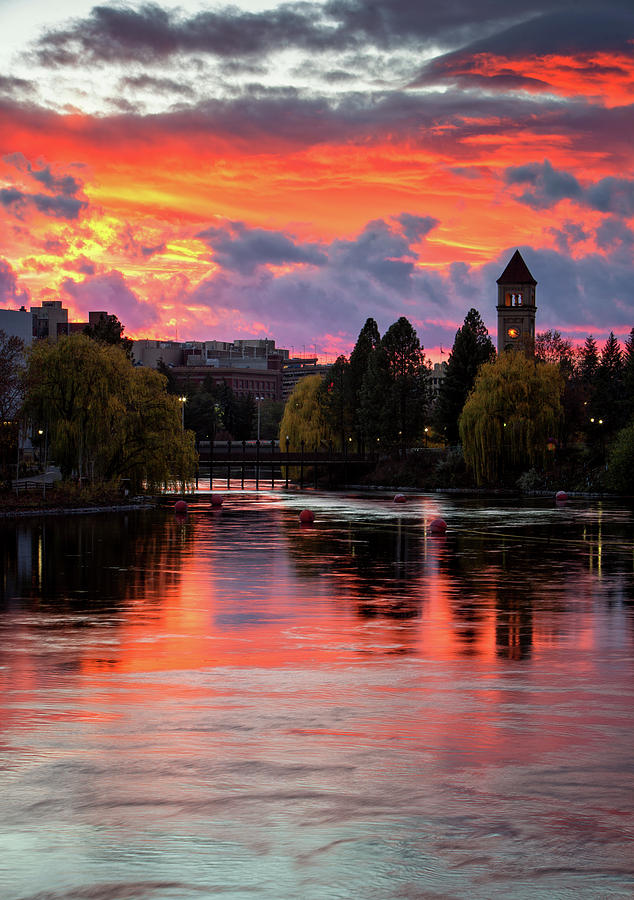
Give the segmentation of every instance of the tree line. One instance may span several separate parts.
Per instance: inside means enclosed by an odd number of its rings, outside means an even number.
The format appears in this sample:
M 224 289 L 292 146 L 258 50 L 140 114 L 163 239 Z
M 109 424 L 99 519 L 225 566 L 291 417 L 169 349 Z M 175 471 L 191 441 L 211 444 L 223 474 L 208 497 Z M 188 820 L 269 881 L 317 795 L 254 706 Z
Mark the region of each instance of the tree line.
M 388 451 L 403 451 L 418 439 L 430 414 L 431 399 L 429 379 L 431 367 L 415 330 L 405 317 L 400 317 L 381 337 L 376 320 L 367 318 L 349 358 L 341 354 L 330 368 L 326 376 L 308 376 L 299 382 L 286 404 L 279 432 L 281 443 L 288 438 L 290 449 L 299 449 L 302 441 L 312 449 L 331 447 L 338 450 L 352 449 L 356 452 L 373 452 L 379 447 Z
M 157 371 L 132 365 L 128 346 L 113 334 L 106 336 L 99 331 L 60 338 L 57 342 L 39 341 L 25 351 L 22 342 L 0 332 L 0 403 L 3 409 L 3 430 L 0 445 L 0 476 L 8 482 L 18 469 L 20 432 L 31 434 L 60 468 L 63 481 L 72 479 L 124 483 L 130 491 L 159 487 L 167 483 L 188 484 L 195 475 L 196 457 L 192 433 L 182 429 L 181 407 L 177 398 L 168 393 L 165 378 Z

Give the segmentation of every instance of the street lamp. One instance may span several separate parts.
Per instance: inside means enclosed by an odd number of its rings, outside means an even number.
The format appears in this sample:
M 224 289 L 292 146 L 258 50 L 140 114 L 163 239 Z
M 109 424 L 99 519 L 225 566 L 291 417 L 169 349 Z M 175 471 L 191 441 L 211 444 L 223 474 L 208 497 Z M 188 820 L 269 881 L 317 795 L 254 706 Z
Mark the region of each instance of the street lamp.
M 265 398 L 261 396 L 256 396 L 255 399 L 257 403 L 257 440 L 260 441 L 260 435 L 261 413 L 261 403 Z
M 426 425 L 424 429 L 425 439 L 425 446 L 427 449 L 428 441 L 428 432 L 429 430 L 427 426 Z
M 187 397 L 183 395 L 184 396 L 179 396 L 178 399 L 180 401 L 181 405 L 181 410 L 182 414 L 181 419 L 182 429 L 184 432 L 184 416 L 185 404 L 187 401 Z

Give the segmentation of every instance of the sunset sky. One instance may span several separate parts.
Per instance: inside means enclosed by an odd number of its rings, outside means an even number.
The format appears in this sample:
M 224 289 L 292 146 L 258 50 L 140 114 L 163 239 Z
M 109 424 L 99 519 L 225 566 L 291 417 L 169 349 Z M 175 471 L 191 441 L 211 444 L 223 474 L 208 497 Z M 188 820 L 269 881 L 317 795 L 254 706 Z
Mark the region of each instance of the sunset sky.
M 278 4 L 245 0 L 225 6 L 199 2 L 92 3 L 81 0 L 0 0 L 0 307 L 14 308 L 60 298 L 79 321 L 98 308 L 118 315 L 130 336 L 209 340 L 268 336 L 297 353 L 329 358 L 350 350 L 367 316 L 375 317 L 382 332 L 401 315 L 409 317 L 432 359 L 448 349 L 470 306 L 476 307 L 495 336 L 496 279 L 518 247 L 537 281 L 537 330 L 555 328 L 578 342 L 591 332 L 601 343 L 611 329 L 622 339 L 634 325 L 634 105 L 634 11 L 630 0 L 559 2 L 483 0 L 437 3 L 408 0 L 337 0 Z

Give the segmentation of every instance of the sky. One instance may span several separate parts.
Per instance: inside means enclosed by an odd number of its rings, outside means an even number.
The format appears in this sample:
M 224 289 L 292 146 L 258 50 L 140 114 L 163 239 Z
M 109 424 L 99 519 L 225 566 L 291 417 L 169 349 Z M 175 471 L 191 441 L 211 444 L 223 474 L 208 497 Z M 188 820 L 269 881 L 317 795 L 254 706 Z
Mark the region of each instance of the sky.
M 634 325 L 634 9 L 630 1 L 450 0 L 442 4 L 404 0 L 331 0 L 327 2 L 142 3 L 72 0 L 0 0 L 0 307 L 16 308 L 59 298 L 74 320 L 86 320 L 89 309 L 117 314 L 130 337 L 199 340 L 269 337 L 295 353 L 330 358 L 349 353 L 366 318 L 374 316 L 382 333 L 401 315 L 409 318 L 431 359 L 445 359 L 467 311 L 475 306 L 495 338 L 497 290 L 495 282 L 518 247 L 537 282 L 537 331 L 554 328 L 577 343 L 591 333 L 601 343 L 612 329 L 622 340 Z

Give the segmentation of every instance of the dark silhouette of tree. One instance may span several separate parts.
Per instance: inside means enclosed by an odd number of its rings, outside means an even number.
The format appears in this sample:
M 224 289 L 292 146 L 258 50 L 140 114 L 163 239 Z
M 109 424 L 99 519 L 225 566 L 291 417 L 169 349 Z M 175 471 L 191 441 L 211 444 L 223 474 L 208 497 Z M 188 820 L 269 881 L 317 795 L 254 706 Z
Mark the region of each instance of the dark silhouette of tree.
M 594 390 L 590 408 L 595 427 L 599 421 L 603 431 L 608 434 L 615 433 L 622 425 L 623 359 L 619 344 L 613 332 L 610 333 L 602 351 L 600 360 L 594 379 Z
M 132 358 L 133 341 L 129 338 L 124 336 L 124 327 L 116 315 L 112 314 L 102 316 L 94 326 L 88 325 L 84 328 L 84 333 L 91 338 L 105 344 L 120 346 L 124 351 L 128 359 Z
M 350 397 L 350 406 L 352 407 L 353 425 L 356 435 L 356 442 L 359 447 L 363 447 L 365 443 L 364 420 L 362 414 L 362 400 L 361 396 L 363 383 L 367 373 L 371 356 L 380 345 L 381 338 L 376 321 L 372 318 L 368 318 L 360 332 L 354 348 L 350 356 L 348 374 Z
M 537 334 L 535 344 L 535 357 L 538 361 L 558 365 L 564 377 L 569 378 L 574 372 L 574 353 L 571 341 L 564 339 L 559 331 L 551 329 Z
M 593 383 L 599 364 L 599 354 L 596 342 L 590 334 L 586 339 L 583 347 L 579 356 L 578 373 L 581 380 L 589 385 Z
M 11 476 L 11 465 L 15 472 L 19 426 L 18 422 L 23 400 L 24 344 L 18 336 L 9 336 L 0 329 L 0 479 L 8 481 Z
M 634 420 L 634 328 L 632 328 L 625 342 L 623 358 L 623 416 L 626 421 Z
M 339 445 L 342 450 L 355 429 L 355 418 L 354 395 L 351 383 L 350 372 L 350 364 L 345 356 L 341 355 L 329 369 L 319 389 L 318 400 L 324 420 L 329 428 L 338 438 Z
M 166 392 L 173 395 L 180 393 L 177 382 L 172 370 L 164 361 L 161 357 L 158 361 L 156 368 L 159 373 L 166 379 Z
M 399 446 L 403 449 L 420 435 L 428 408 L 429 398 L 429 367 L 425 361 L 425 355 L 417 335 L 411 324 L 405 317 L 401 317 L 388 330 L 382 338 L 381 344 L 389 377 L 388 390 L 385 397 L 385 410 L 382 418 L 386 429 L 386 437 L 394 444 Z
M 0 330 L 0 418 L 2 422 L 11 420 L 18 414 L 23 398 L 23 374 L 25 366 L 24 355 L 24 343 L 18 336 L 8 336 L 4 331 Z
M 458 421 L 469 393 L 472 389 L 479 369 L 482 364 L 495 358 L 495 349 L 478 311 L 472 307 L 465 317 L 463 326 L 457 331 L 447 366 L 446 374 L 440 389 L 435 412 L 435 420 L 438 430 L 444 435 L 449 443 L 456 443 L 459 439 Z

